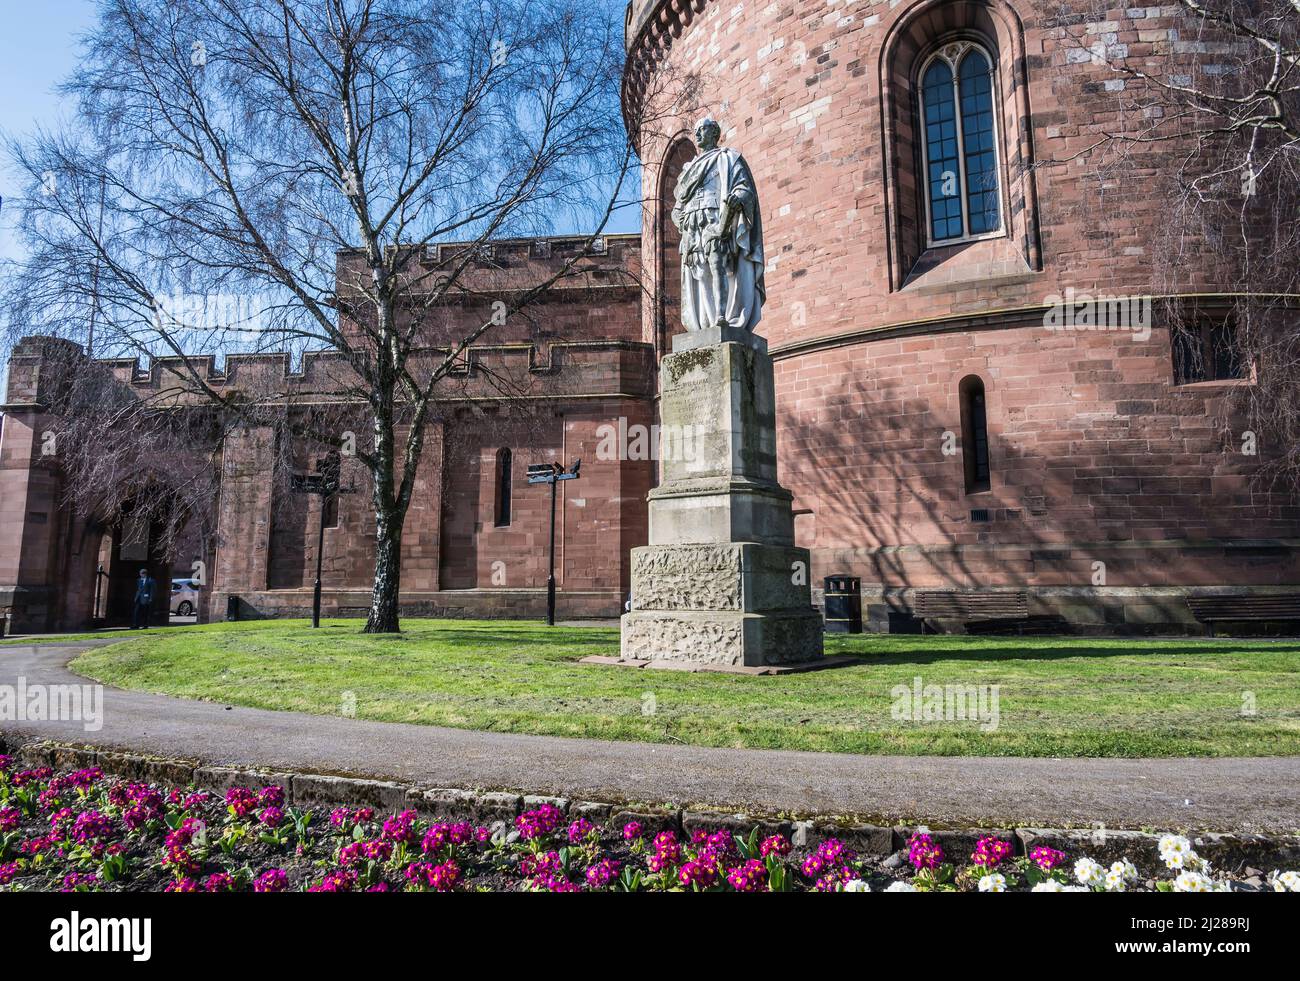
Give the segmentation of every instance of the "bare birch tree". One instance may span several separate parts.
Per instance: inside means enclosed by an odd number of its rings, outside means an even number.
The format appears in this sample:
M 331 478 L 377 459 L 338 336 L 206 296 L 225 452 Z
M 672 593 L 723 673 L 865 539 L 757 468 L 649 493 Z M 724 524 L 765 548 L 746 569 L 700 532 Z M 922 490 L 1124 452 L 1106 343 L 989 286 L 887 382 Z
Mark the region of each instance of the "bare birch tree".
M 1238 359 L 1252 384 L 1237 387 L 1230 401 L 1266 439 L 1268 464 L 1261 473 L 1300 487 L 1300 262 L 1300 55 L 1300 0 L 1170 0 L 1165 5 L 1121 10 L 1098 0 L 1083 15 L 1062 13 L 1062 30 L 1093 63 L 1108 67 L 1119 121 L 1082 152 L 1095 161 L 1097 178 L 1123 176 L 1128 167 L 1156 173 L 1154 191 L 1167 205 L 1168 220 L 1157 230 L 1153 261 L 1153 288 L 1170 295 L 1200 292 L 1208 281 L 1233 298 L 1225 315 L 1234 327 Z M 1171 302 L 1166 311 L 1181 348 L 1194 354 L 1200 350 L 1192 335 L 1206 311 Z

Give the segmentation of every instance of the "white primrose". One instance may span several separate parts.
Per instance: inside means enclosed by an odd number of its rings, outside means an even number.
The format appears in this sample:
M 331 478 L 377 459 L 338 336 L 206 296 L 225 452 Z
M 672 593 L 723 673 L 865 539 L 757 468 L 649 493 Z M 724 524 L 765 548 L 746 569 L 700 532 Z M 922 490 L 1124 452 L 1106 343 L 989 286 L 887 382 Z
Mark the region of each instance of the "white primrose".
M 1160 856 L 1169 869 L 1193 869 L 1199 867 L 1199 859 L 1192 847 L 1191 843 L 1186 837 L 1178 835 L 1165 835 L 1160 840 L 1158 846 Z
M 1268 883 L 1274 892 L 1300 892 L 1300 872 L 1292 871 L 1280 872 L 1275 870 L 1269 876 Z
M 1173 891 L 1189 893 L 1196 892 L 1209 892 L 1214 891 L 1212 881 L 1200 872 L 1188 870 L 1180 873 L 1175 879 L 1173 885 Z
M 1085 857 L 1076 862 L 1074 870 L 1075 877 L 1079 884 L 1091 888 L 1103 885 L 1106 874 L 1105 868 L 1095 861 Z
M 1137 880 L 1139 876 L 1138 870 L 1132 862 L 1126 857 L 1113 863 L 1110 867 L 1110 872 L 1120 876 L 1127 882 L 1133 882 Z

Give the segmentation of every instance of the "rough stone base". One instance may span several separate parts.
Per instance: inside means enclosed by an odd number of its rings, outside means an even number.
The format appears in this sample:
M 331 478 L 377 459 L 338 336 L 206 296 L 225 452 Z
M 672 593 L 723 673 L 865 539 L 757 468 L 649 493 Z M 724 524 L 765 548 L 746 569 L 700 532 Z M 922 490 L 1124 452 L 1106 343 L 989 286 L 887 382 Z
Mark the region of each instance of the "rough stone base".
M 669 669 L 698 670 L 703 665 L 743 671 L 819 661 L 823 655 L 823 623 L 811 603 L 809 551 L 795 546 L 791 493 L 777 481 L 774 369 L 762 338 L 723 329 L 674 339 L 674 353 L 662 359 L 660 415 L 665 432 L 693 435 L 674 444 L 692 452 L 662 454 L 660 485 L 649 493 L 649 546 L 633 550 L 630 612 L 622 619 L 622 659 Z
M 811 610 L 811 592 L 806 584 L 810 559 L 807 549 L 747 542 L 653 546 L 633 549 L 631 579 L 632 611 L 711 611 L 757 613 L 793 612 L 806 613 Z M 803 586 L 793 585 L 802 573 Z
M 823 652 L 823 627 L 821 617 L 813 610 L 762 613 L 680 611 L 635 611 L 622 617 L 622 659 L 655 662 L 675 662 L 740 666 L 764 666 L 802 663 L 821 659 Z

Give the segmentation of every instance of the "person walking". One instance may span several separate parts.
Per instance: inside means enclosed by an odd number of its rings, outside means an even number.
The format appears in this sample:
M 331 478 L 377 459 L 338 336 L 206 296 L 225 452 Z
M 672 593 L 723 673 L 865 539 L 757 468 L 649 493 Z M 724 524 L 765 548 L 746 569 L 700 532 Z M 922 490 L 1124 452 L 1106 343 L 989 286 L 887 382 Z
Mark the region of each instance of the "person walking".
M 152 605 L 155 586 L 155 581 L 149 574 L 147 569 L 141 568 L 134 600 L 133 612 L 132 629 L 148 628 L 150 611 Z

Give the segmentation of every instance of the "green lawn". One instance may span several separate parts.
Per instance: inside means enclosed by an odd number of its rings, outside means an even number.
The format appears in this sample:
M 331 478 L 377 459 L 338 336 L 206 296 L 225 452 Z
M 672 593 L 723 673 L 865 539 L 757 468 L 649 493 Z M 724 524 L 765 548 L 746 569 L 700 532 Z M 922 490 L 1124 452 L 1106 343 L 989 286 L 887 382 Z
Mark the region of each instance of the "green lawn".
M 157 631 L 84 655 L 74 663 L 77 670 L 110 685 L 262 708 L 337 715 L 355 700 L 356 717 L 498 731 L 739 747 L 783 748 L 877 754 L 1076 756 L 1276 755 L 1300 754 L 1300 641 L 1266 642 L 868 636 L 827 638 L 828 653 L 862 655 L 860 666 L 780 677 L 691 674 L 577 664 L 584 655 L 617 653 L 618 632 L 608 628 L 552 628 L 533 623 L 406 620 L 401 637 L 362 636 L 357 621 L 330 621 L 314 632 L 302 620 L 225 624 Z M 1000 685 L 999 727 L 989 733 L 973 722 L 911 722 L 891 718 L 892 689 L 920 677 L 925 685 Z

